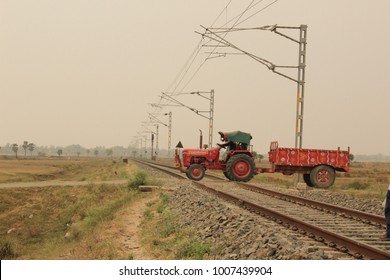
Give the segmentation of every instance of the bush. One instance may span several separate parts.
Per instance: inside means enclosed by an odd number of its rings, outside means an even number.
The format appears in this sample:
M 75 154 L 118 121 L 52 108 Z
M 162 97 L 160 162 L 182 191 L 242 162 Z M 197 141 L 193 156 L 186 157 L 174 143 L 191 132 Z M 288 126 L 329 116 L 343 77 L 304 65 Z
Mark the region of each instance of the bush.
M 186 240 L 180 247 L 176 255 L 178 259 L 186 258 L 190 258 L 200 260 L 204 259 L 204 255 L 209 253 L 210 251 L 210 245 L 208 244 L 202 244 L 194 240 Z
M 0 259 L 4 260 L 5 259 L 11 259 L 15 257 L 15 254 L 13 250 L 12 245 L 10 242 L 6 241 L 0 241 Z
M 133 190 L 138 188 L 138 187 L 142 185 L 146 185 L 147 179 L 147 174 L 141 171 L 137 171 L 139 172 L 135 173 L 134 177 L 129 181 L 128 186 L 129 190 Z
M 363 183 L 356 181 L 353 182 L 347 185 L 347 188 L 351 189 L 362 190 L 366 189 L 370 187 L 370 184 L 368 183 Z

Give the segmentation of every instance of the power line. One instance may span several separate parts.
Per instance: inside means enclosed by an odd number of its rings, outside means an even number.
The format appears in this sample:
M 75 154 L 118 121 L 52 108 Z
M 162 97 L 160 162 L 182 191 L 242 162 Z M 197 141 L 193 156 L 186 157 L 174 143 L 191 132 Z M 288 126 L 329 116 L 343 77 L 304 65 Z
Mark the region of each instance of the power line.
M 254 1 L 256 0 L 251 0 L 244 10 L 236 16 L 229 20 L 227 17 L 227 11 L 234 0 L 230 0 L 218 15 L 212 23 L 210 27 L 211 29 L 215 25 L 224 13 L 226 13 L 226 22 L 221 26 L 226 28 L 225 33 L 220 36 L 222 40 L 215 45 L 212 50 L 206 57 L 195 70 L 186 82 L 184 83 L 185 80 L 188 76 L 196 60 L 199 56 L 204 45 L 204 37 L 198 42 L 188 58 L 165 92 L 176 92 L 179 87 L 183 85 L 179 91 L 180 92 L 184 91 L 193 80 L 208 60 L 212 58 L 223 56 L 216 52 L 217 49 L 224 45 L 223 41 L 226 36 L 230 32 L 236 27 L 258 14 L 279 1 L 280 0 L 276 0 L 244 19 L 242 19 L 248 12 L 264 1 L 265 0 Z M 165 106 L 172 105 L 172 100 L 170 100 L 161 96 L 157 105 L 154 109 L 154 114 L 158 113 Z M 269 64 L 267 65 L 268 61 L 255 56 L 253 58 L 272 68 L 273 66 Z M 190 108 L 188 108 L 198 114 L 201 112 Z M 229 28 L 228 25 L 233 22 L 234 22 Z M 216 53 L 219 56 L 211 56 Z
M 213 50 L 201 64 L 193 74 L 191 77 L 183 87 L 181 90 L 182 92 L 194 78 L 198 73 L 203 66 L 210 57 L 214 51 L 218 48 L 219 44 L 218 42 L 218 45 L 214 47 L 214 49 Z M 252 0 L 250 4 L 247 7 L 239 16 L 236 22 L 231 28 L 235 27 L 237 23 L 246 12 L 250 9 L 252 4 L 255 1 L 253 0 Z M 228 34 L 226 33 L 224 37 Z M 262 1 L 264 0 L 259 0 Z
M 268 8 L 280 0 L 276 0 L 274 1 L 268 5 L 258 11 L 250 16 L 244 20 L 238 23 L 238 25 L 239 25 L 253 17 L 259 13 L 263 11 Z

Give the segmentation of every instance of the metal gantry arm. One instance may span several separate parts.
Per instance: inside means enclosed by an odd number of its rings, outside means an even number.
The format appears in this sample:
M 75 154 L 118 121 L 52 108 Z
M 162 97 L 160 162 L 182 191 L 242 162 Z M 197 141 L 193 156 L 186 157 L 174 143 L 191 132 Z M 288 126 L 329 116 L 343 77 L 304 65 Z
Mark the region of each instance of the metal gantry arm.
M 172 103 L 171 105 L 163 105 L 166 106 L 177 106 L 184 107 L 192 111 L 196 114 L 200 116 L 209 120 L 209 137 L 208 141 L 209 147 L 212 147 L 213 122 L 214 116 L 214 90 L 212 90 L 208 92 L 204 91 L 197 91 L 186 93 L 179 93 L 182 94 L 195 94 L 205 99 L 209 100 L 210 105 L 209 110 L 210 111 L 204 111 L 198 110 L 187 105 L 183 103 L 172 97 L 172 95 L 162 92 L 162 94 L 161 98 L 166 100 Z M 209 97 L 205 96 L 204 94 L 208 94 L 211 96 Z M 208 112 L 208 115 L 204 114 Z
M 171 96 L 166 93 L 162 92 L 162 98 L 167 100 L 173 103 L 177 106 L 182 107 L 184 107 L 192 111 L 198 115 L 204 118 L 206 118 L 208 119 L 209 117 L 202 114 L 209 111 L 201 111 L 186 105 L 183 103 L 175 99 Z

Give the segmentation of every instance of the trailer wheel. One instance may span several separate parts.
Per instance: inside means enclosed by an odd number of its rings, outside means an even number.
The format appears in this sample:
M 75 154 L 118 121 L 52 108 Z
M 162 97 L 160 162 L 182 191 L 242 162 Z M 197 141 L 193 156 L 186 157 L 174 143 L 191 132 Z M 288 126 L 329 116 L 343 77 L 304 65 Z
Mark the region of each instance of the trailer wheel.
M 312 169 L 310 173 L 310 180 L 313 184 L 314 186 L 322 188 L 327 188 L 333 185 L 333 184 L 335 180 L 335 171 L 332 167 L 325 165 L 319 165 Z
M 303 174 L 303 176 L 304 182 L 308 185 L 306 186 L 313 187 L 314 187 L 314 185 L 310 179 L 310 174 Z
M 251 157 L 246 154 L 239 154 L 232 156 L 228 161 L 226 167 L 226 173 L 228 174 L 224 175 L 229 179 L 235 181 L 241 181 L 246 182 L 252 179 L 255 174 L 255 165 L 254 161 Z
M 194 164 L 190 165 L 186 173 L 187 177 L 192 180 L 197 181 L 201 180 L 204 177 L 205 173 L 205 169 L 202 165 L 198 164 Z

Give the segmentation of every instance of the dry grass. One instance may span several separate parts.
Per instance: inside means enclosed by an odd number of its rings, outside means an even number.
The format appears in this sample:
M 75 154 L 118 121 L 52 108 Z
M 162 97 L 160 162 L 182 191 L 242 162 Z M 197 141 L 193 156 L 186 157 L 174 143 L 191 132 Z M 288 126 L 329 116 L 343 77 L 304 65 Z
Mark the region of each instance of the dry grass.
M 113 220 L 117 211 L 135 199 L 139 198 L 141 194 L 133 191 L 129 191 L 126 185 L 90 185 L 86 186 L 46 187 L 30 188 L 2 189 L 0 200 L 0 247 L 10 243 L 13 251 L 5 258 L 34 259 L 109 259 L 115 257 L 110 250 L 112 244 L 102 241 L 98 228 Z
M 72 186 L 71 181 L 69 186 L 36 187 L 20 188 L 2 188 L 0 198 L 0 259 L 116 259 L 123 258 L 116 249 L 116 238 L 106 239 L 104 233 L 116 218 L 116 213 L 133 202 L 143 198 L 144 194 L 129 189 L 127 184 L 115 185 L 89 184 L 85 186 Z M 4 167 L 9 173 L 13 173 L 12 179 L 1 177 L 3 181 L 18 181 L 37 180 L 49 177 L 58 180 L 74 180 L 81 177 L 85 177 L 89 180 L 109 180 L 121 178 L 131 178 L 138 170 L 136 166 L 131 164 L 125 164 L 107 159 L 89 158 L 91 159 L 68 159 L 14 160 L 1 160 L 0 169 Z M 35 176 L 39 174 L 39 179 Z M 3 170 L 2 175 L 6 174 Z
M 203 259 L 210 249 L 210 244 L 203 244 L 197 239 L 195 231 L 189 226 L 184 226 L 177 223 L 178 217 L 177 213 L 169 207 L 169 195 L 161 192 L 158 199 L 151 201 L 144 213 L 144 218 L 142 224 L 142 235 L 143 245 L 148 251 L 152 255 L 153 259 L 167 260 L 178 259 L 194 259 L 198 260 Z
M 57 180 L 91 181 L 110 180 L 121 178 L 127 178 L 128 170 L 133 165 L 125 165 L 119 160 L 115 160 L 108 158 L 100 158 L 74 157 L 70 158 L 66 157 L 58 157 L 54 158 L 19 159 L 11 158 L 13 159 L 0 159 L 0 183 L 11 182 L 29 182 L 34 181 Z

